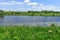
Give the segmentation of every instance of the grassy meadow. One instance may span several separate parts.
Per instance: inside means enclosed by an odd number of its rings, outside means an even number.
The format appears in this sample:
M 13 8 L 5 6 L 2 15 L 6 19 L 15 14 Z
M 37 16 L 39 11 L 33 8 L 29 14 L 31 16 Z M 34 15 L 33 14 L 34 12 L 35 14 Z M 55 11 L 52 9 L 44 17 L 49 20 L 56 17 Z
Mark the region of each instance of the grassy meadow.
M 60 27 L 56 26 L 42 27 L 44 26 L 0 26 L 0 40 L 60 40 Z

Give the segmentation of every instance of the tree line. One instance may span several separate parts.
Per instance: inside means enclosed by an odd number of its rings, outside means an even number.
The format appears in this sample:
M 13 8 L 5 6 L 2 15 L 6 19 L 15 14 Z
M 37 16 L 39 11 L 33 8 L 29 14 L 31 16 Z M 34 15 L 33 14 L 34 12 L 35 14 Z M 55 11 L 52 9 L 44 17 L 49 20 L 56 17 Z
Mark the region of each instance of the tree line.
M 58 11 L 46 11 L 48 10 L 40 11 L 29 11 L 25 12 L 13 11 L 6 11 L 0 10 L 0 16 L 60 16 L 60 12 Z

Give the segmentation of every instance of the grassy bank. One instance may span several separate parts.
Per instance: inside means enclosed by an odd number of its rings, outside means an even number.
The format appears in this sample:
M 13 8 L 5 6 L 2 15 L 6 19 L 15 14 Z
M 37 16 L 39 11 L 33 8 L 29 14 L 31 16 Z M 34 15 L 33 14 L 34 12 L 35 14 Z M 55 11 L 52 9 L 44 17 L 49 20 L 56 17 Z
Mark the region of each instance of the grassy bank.
M 60 40 L 60 27 L 53 26 L 49 27 L 43 27 L 37 26 L 35 27 L 31 26 L 33 27 L 25 26 L 0 26 L 0 40 Z

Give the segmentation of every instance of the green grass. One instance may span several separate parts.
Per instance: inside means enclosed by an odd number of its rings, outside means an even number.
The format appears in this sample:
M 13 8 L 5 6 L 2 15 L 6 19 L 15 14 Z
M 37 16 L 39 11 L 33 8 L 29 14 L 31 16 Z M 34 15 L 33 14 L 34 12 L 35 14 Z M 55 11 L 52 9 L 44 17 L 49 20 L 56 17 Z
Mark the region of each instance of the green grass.
M 45 27 L 37 26 L 0 26 L 0 40 L 60 40 L 60 27 L 53 26 L 49 27 Z

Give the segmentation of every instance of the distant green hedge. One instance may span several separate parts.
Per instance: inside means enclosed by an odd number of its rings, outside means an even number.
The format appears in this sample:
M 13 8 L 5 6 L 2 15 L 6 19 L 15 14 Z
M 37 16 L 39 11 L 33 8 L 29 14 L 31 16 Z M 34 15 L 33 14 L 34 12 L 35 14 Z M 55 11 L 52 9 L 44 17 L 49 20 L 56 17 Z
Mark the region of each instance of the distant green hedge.
M 30 11 L 24 12 L 12 11 L 6 11 L 0 10 L 0 15 L 9 16 L 60 16 L 60 12 L 56 11 L 46 11 L 48 10 L 42 11 Z

